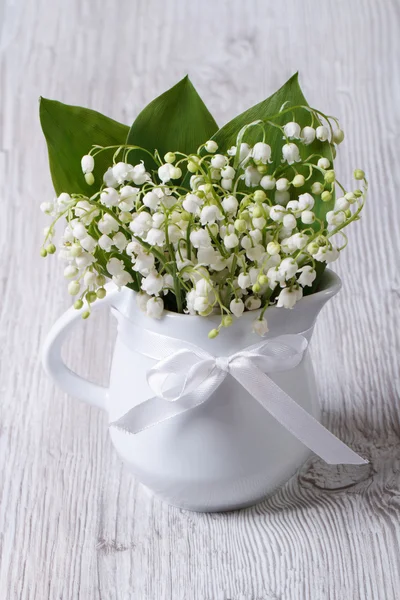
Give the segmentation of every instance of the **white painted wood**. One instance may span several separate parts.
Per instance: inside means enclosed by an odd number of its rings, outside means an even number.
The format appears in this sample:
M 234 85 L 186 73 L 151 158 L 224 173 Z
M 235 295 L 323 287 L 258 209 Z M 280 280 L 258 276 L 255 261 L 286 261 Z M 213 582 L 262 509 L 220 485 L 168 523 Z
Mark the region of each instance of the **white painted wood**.
M 399 171 L 397 162 L 400 90 L 399 4 L 396 0 L 306 1 L 238 0 L 164 1 L 60 0 L 4 0 L 1 6 L 0 73 L 1 296 L 0 313 L 1 394 L 0 479 L 0 598 L 7 600 L 223 600 L 395 600 L 400 588 L 399 563 L 399 354 L 400 236 Z M 37 116 L 39 95 L 88 106 L 129 124 L 144 104 L 188 72 L 220 123 L 276 90 L 297 68 L 309 102 L 340 117 L 347 133 L 338 165 L 349 180 L 353 166 L 365 167 L 371 182 L 371 192 L 364 218 L 352 228 L 349 246 L 336 268 L 344 280 L 344 290 L 321 315 L 312 351 L 319 366 L 319 382 L 325 425 L 372 461 L 370 468 L 329 468 L 314 459 L 278 493 L 258 506 L 238 513 L 201 515 L 175 510 L 149 497 L 123 470 L 108 441 L 105 415 L 60 393 L 43 374 L 38 359 L 44 334 L 69 302 L 57 259 L 41 261 L 38 250 L 45 221 L 37 209 L 40 202 L 52 195 L 45 148 Z M 66 358 L 83 373 L 105 383 L 114 326 L 104 317 L 96 318 L 73 337 Z

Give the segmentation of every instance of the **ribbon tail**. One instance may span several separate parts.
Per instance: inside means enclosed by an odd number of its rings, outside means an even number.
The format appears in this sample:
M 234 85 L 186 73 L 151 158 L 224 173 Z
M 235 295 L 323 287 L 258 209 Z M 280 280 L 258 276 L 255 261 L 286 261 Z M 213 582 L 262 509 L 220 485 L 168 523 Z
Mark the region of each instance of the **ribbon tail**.
M 169 402 L 161 398 L 153 397 L 134 407 L 117 420 L 110 423 L 109 426 L 117 428 L 127 433 L 136 434 L 174 417 L 192 408 L 192 406 L 182 406 L 182 403 L 174 402 Z
M 282 425 L 307 447 L 329 464 L 365 464 L 369 462 L 362 458 L 334 435 L 298 404 L 265 374 L 246 358 L 246 367 L 232 365 L 230 371 L 232 376 Z

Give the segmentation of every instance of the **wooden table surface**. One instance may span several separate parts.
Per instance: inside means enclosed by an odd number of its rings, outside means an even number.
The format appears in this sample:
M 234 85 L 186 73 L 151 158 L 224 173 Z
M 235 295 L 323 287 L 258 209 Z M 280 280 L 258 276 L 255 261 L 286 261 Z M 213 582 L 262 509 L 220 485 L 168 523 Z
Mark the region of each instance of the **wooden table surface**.
M 398 160 L 400 127 L 400 5 L 398 1 L 230 0 L 191 2 L 184 0 L 86 0 L 3 0 L 0 6 L 0 97 L 1 275 L 0 584 L 1 600 L 394 600 L 399 598 L 400 467 L 399 422 L 400 173 Z M 278 493 L 254 508 L 228 514 L 197 514 L 172 508 L 149 496 L 123 468 L 108 439 L 106 415 L 61 393 L 45 376 L 39 363 L 41 344 L 53 321 L 70 304 L 58 259 L 39 258 L 42 231 L 46 223 L 38 204 L 53 197 L 45 146 L 38 119 L 38 95 L 90 107 L 129 124 L 144 105 L 188 72 L 220 124 L 274 91 L 297 69 L 309 103 L 339 117 L 347 134 L 336 165 L 350 184 L 353 166 L 366 169 L 372 189 L 363 219 L 351 228 L 349 245 L 335 268 L 343 279 L 344 289 L 321 314 L 313 344 L 324 424 L 372 462 L 367 467 L 328 467 L 314 457 Z M 114 332 L 112 320 L 105 315 L 91 318 L 72 338 L 65 353 L 70 364 L 98 381 L 106 382 Z

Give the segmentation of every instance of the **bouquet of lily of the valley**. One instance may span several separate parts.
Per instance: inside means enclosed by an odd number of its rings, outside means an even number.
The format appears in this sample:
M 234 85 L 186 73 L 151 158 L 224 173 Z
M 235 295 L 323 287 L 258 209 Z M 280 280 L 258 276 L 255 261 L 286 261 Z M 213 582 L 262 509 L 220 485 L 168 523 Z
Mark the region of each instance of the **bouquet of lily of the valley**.
M 302 296 L 316 291 L 326 264 L 335 261 L 346 244 L 345 226 L 358 219 L 364 204 L 367 184 L 363 170 L 354 170 L 354 177 L 363 187 L 347 191 L 339 181 L 333 166 L 337 146 L 343 141 L 344 134 L 337 120 L 307 105 L 295 75 L 274 95 L 240 115 L 220 129 L 187 77 L 148 105 L 129 128 L 93 111 L 42 99 L 40 106 L 41 123 L 47 140 L 52 177 L 57 196 L 53 202 L 42 202 L 41 209 L 53 219 L 51 225 L 46 228 L 42 256 L 55 253 L 56 223 L 61 219 L 67 223 L 59 245 L 59 256 L 66 261 L 65 277 L 70 280 L 68 288 L 84 318 L 89 317 L 92 304 L 106 295 L 105 284 L 108 278 L 137 292 L 138 307 L 154 318 L 162 318 L 164 310 L 203 316 L 218 312 L 221 316 L 220 325 L 210 331 L 209 337 L 217 336 L 221 328 L 229 326 L 246 311 L 257 311 L 253 327 L 262 336 L 268 331 L 266 308 L 272 305 L 291 309 Z

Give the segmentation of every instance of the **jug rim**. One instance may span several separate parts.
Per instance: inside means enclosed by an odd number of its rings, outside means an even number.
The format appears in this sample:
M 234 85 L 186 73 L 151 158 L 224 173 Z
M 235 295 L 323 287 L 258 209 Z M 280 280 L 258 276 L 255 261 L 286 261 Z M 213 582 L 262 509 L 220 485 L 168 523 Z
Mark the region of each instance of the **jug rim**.
M 341 279 L 335 272 L 330 269 L 325 269 L 320 282 L 319 290 L 312 294 L 302 297 L 295 305 L 295 309 L 310 307 L 312 304 L 321 302 L 322 298 L 325 301 L 336 294 L 341 289 L 342 285 Z M 164 309 L 163 315 L 159 321 L 166 321 L 170 322 L 176 320 L 184 318 L 187 322 L 199 319 L 213 321 L 221 315 L 211 314 L 206 317 L 198 315 L 191 315 L 183 313 L 178 313 Z M 242 323 L 249 319 L 253 320 L 255 316 L 260 312 L 260 309 L 251 311 L 245 311 L 239 319 Z M 289 310 L 287 309 L 279 309 L 276 305 L 272 305 L 266 309 L 266 319 L 273 309 L 278 310 Z M 141 316 L 145 316 L 142 312 Z M 137 293 L 133 292 L 134 296 Z M 147 317 L 152 320 L 151 317 Z

